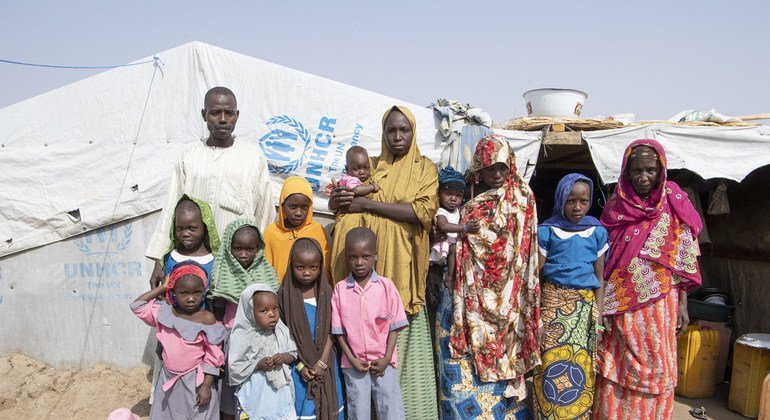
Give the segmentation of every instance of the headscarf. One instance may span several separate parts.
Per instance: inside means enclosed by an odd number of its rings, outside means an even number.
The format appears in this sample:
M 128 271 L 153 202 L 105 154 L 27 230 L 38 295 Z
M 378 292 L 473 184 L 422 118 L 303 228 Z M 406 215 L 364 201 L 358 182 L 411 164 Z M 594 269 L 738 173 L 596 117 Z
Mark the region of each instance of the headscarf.
M 454 294 L 454 306 L 449 347 L 454 358 L 469 355 L 480 378 L 483 382 L 496 382 L 518 378 L 540 363 L 539 314 L 539 283 L 537 275 L 537 217 L 534 197 L 528 185 L 517 172 L 514 153 L 506 139 L 493 134 L 480 139 L 471 166 L 471 181 L 479 177 L 478 171 L 496 163 L 503 163 L 510 168 L 510 173 L 500 188 L 488 190 L 471 199 L 461 210 L 462 224 L 476 219 L 481 227 L 479 233 L 466 235 L 458 242 L 457 259 L 457 273 Z
M 267 285 L 274 291 L 279 287 L 275 271 L 264 255 L 265 246 L 258 228 L 255 222 L 247 219 L 237 219 L 229 224 L 225 230 L 223 237 L 223 244 L 216 258 L 212 271 L 212 286 L 208 296 L 212 299 L 218 297 L 237 304 L 242 291 L 248 286 L 255 283 L 261 283 Z M 254 228 L 258 237 L 258 249 L 254 259 L 248 267 L 244 268 L 232 254 L 232 245 L 233 237 L 238 230 L 247 226 Z
M 630 144 L 624 154 L 620 178 L 617 186 L 604 209 L 600 220 L 608 231 L 611 250 L 605 266 L 604 275 L 609 284 L 605 308 L 620 307 L 618 312 L 624 312 L 654 301 L 664 296 L 668 289 L 669 283 L 653 285 L 645 284 L 640 289 L 627 269 L 633 260 L 639 257 L 651 238 L 655 249 L 645 251 L 644 260 L 659 264 L 688 283 L 687 287 L 694 287 L 702 282 L 696 262 L 683 264 L 681 257 L 698 252 L 696 238 L 702 227 L 702 222 L 687 196 L 676 183 L 667 180 L 667 162 L 664 149 L 656 140 L 642 139 Z M 660 167 L 657 184 L 653 187 L 647 200 L 642 200 L 634 190 L 628 175 L 632 154 L 639 155 L 639 149 L 633 150 L 638 146 L 645 146 L 654 149 L 655 153 L 645 153 L 650 157 L 657 157 Z M 656 299 L 648 299 L 646 288 L 661 288 L 654 293 L 660 293 Z M 664 276 L 655 276 L 657 281 L 671 282 L 669 274 Z M 613 295 L 622 301 L 619 306 L 610 301 Z
M 465 191 L 465 179 L 462 173 L 459 172 L 450 166 L 448 166 L 439 171 L 439 190 Z
M 300 242 L 305 241 L 311 242 L 318 250 L 323 265 L 323 251 L 317 241 L 311 238 L 300 238 L 293 245 L 290 254 L 289 266 L 279 289 L 278 294 L 282 320 L 288 325 L 292 338 L 298 347 L 298 357 L 307 367 L 314 367 L 322 355 L 325 344 L 329 337 L 331 326 L 331 296 L 332 292 L 326 271 L 321 269 L 319 278 L 315 281 L 316 313 L 314 329 L 315 333 L 315 340 L 313 340 L 302 294 L 291 269 L 294 256 L 294 250 Z M 317 419 L 332 419 L 337 417 L 338 407 L 338 399 L 336 391 L 335 372 L 330 361 L 328 369 L 324 369 L 322 381 L 315 380 L 308 382 L 308 394 L 310 399 L 315 401 L 315 414 Z M 336 355 L 333 346 L 328 360 L 336 360 Z
M 601 226 L 600 221 L 593 216 L 585 215 L 580 221 L 576 223 L 569 220 L 564 212 L 564 207 L 570 194 L 571 194 L 575 182 L 581 181 L 587 183 L 589 188 L 589 209 L 593 199 L 593 183 L 591 179 L 583 175 L 576 173 L 572 173 L 563 177 L 557 185 L 554 197 L 554 205 L 552 217 L 549 218 L 542 222 L 542 226 L 553 226 L 568 231 L 581 231 L 589 228 L 593 226 Z
M 268 285 L 256 283 L 247 287 L 240 296 L 240 300 L 229 342 L 228 364 L 230 385 L 238 385 L 246 381 L 254 372 L 259 361 L 265 357 L 271 357 L 279 353 L 290 353 L 296 351 L 296 347 L 290 336 L 288 327 L 279 319 L 274 330 L 265 330 L 257 325 L 254 316 L 253 296 L 258 292 L 265 292 L 276 293 Z M 276 390 L 290 383 L 291 377 L 290 367 L 284 363 L 281 368 L 265 372 L 269 384 Z
M 182 200 L 189 199 L 199 207 L 202 221 L 206 230 L 206 234 L 203 240 L 208 240 L 207 246 L 215 257 L 220 245 L 220 241 L 214 219 L 213 213 L 209 205 L 205 201 L 183 194 L 177 202 L 177 206 Z M 177 240 L 175 232 L 176 220 L 176 214 L 175 209 L 172 213 L 172 220 L 169 233 L 171 244 L 166 253 L 170 252 L 181 247 L 181 243 Z M 166 262 L 162 257 L 159 261 L 162 268 Z
M 289 253 L 292 243 L 297 239 L 303 237 L 309 237 L 317 240 L 321 245 L 324 252 L 324 260 L 328 262 L 328 244 L 326 232 L 321 224 L 313 219 L 313 193 L 311 185 L 304 177 L 296 176 L 290 176 L 284 181 L 281 192 L 279 202 L 278 219 L 267 227 L 264 234 L 266 247 L 265 252 L 266 257 L 274 267 L 279 279 L 282 280 L 287 268 Z M 284 222 L 285 216 L 282 205 L 291 194 L 300 194 L 308 197 L 310 203 L 306 219 L 301 226 L 294 228 L 287 227 Z
M 202 279 L 205 291 L 208 287 L 208 276 L 204 268 L 199 264 L 193 261 L 185 261 L 176 265 L 169 276 L 166 292 L 166 300 L 173 306 L 178 306 L 173 289 L 178 279 L 187 275 L 192 275 Z
M 417 314 L 424 305 L 430 246 L 429 235 L 433 219 L 438 208 L 438 177 L 435 164 L 427 158 L 421 155 L 418 145 L 416 121 L 414 115 L 404 106 L 393 106 L 384 113 L 382 121 L 381 155 L 372 159 L 374 170 L 372 177 L 373 182 L 380 186 L 381 190 L 372 196 L 375 201 L 389 203 L 410 204 L 418 220 L 417 223 L 402 222 L 371 213 L 363 213 L 364 226 L 370 228 L 378 237 L 378 258 L 375 269 L 379 274 L 392 280 L 399 292 L 407 314 Z M 411 144 L 405 156 L 395 157 L 387 145 L 384 127 L 387 118 L 394 110 L 402 113 L 411 125 L 413 135 Z M 344 238 L 335 238 L 335 254 L 344 253 Z

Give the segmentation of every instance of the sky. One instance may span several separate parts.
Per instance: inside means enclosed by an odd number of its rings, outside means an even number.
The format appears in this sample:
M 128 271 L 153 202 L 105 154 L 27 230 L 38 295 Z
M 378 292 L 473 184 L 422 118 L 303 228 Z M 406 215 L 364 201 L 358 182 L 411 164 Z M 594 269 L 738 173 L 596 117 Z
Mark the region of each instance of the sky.
M 770 2 L 662 1 L 629 2 L 409 1 L 230 1 L 226 2 L 178 1 L 142 1 L 29 0 L 4 3 L 0 20 L 0 59 L 37 63 L 87 66 L 124 64 L 191 41 L 199 41 L 424 106 L 440 98 L 454 99 L 484 109 L 498 122 L 525 115 L 524 91 L 545 87 L 574 88 L 588 93 L 582 117 L 634 113 L 637 120 L 666 119 L 681 111 L 714 109 L 725 115 L 770 114 Z M 43 69 L 0 63 L 1 108 L 98 73 L 93 70 Z

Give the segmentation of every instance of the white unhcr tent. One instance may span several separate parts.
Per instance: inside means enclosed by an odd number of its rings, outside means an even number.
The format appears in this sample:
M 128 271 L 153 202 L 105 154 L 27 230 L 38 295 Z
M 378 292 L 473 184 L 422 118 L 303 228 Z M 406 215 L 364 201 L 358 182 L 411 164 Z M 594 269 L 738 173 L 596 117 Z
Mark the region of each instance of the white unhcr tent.
M 323 185 L 344 166 L 344 151 L 354 142 L 364 145 L 376 156 L 380 148 L 380 116 L 389 106 L 405 102 L 200 43 L 194 42 L 157 54 L 157 63 L 113 69 L 0 110 L 0 125 L 4 127 L 0 160 L 4 172 L 0 208 L 0 294 L 0 352 L 18 350 L 59 367 L 88 366 L 101 361 L 126 368 L 140 364 L 149 329 L 131 314 L 127 304 L 147 288 L 151 267 L 143 252 L 156 224 L 158 210 L 164 202 L 172 166 L 180 152 L 208 134 L 200 113 L 203 95 L 211 87 L 221 85 L 231 88 L 238 98 L 240 117 L 235 133 L 238 141 L 284 142 L 267 150 L 278 167 L 297 166 L 293 171 Z M 418 118 L 418 144 L 427 156 L 437 159 L 440 154 L 431 110 L 406 103 Z M 276 198 L 283 175 L 277 174 L 270 178 Z
M 338 177 L 344 165 L 344 151 L 352 144 L 364 145 L 372 156 L 379 154 L 381 114 L 393 104 L 405 104 L 417 117 L 417 140 L 422 153 L 438 163 L 442 149 L 432 110 L 194 41 L 158 54 L 156 62 L 113 69 L 0 110 L 0 126 L 4 127 L 0 150 L 0 165 L 3 169 L 0 210 L 0 352 L 19 351 L 58 367 L 84 367 L 104 362 L 121 367 L 139 366 L 146 347 L 151 351 L 150 329 L 132 315 L 127 304 L 147 288 L 151 265 L 143 253 L 157 221 L 159 209 L 164 202 L 169 176 L 179 153 L 208 134 L 200 113 L 203 95 L 211 86 L 229 86 L 237 96 L 240 116 L 235 133 L 238 141 L 259 142 L 274 170 L 270 180 L 276 202 L 282 179 L 289 173 L 303 176 L 322 189 L 332 176 Z M 513 134 L 507 136 L 527 159 L 536 162 L 540 136 Z M 320 193 L 315 200 L 317 210 L 325 210 L 325 198 Z

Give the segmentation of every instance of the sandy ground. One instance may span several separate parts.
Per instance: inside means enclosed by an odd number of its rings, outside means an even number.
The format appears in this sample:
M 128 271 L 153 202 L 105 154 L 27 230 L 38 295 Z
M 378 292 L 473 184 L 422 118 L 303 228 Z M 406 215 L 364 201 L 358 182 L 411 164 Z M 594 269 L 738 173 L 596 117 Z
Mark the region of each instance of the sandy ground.
M 150 414 L 148 401 L 150 385 L 149 368 L 119 369 L 108 366 L 98 366 L 82 370 L 65 370 L 55 369 L 39 361 L 17 353 L 11 353 L 0 356 L 0 419 L 106 419 L 109 413 L 116 408 L 125 407 L 144 418 Z
M 725 382 L 717 386 L 716 395 L 710 398 L 704 399 L 691 399 L 675 396 L 674 414 L 673 419 L 678 420 L 695 419 L 689 413 L 690 409 L 698 407 L 705 407 L 708 418 L 719 420 L 730 420 L 747 419 L 736 412 L 731 411 L 727 409 L 729 390 L 729 384 Z
M 22 418 L 39 419 L 105 419 L 112 410 L 122 407 L 127 408 L 146 419 L 150 408 L 148 402 L 150 383 L 149 368 L 120 369 L 104 365 L 82 370 L 65 370 L 55 369 L 41 362 L 18 353 L 11 353 L 0 356 L 0 420 L 14 420 Z M 716 396 L 708 399 L 688 399 L 676 397 L 673 419 L 678 420 L 692 419 L 689 413 L 690 408 L 704 406 L 710 419 L 744 419 L 740 415 L 727 409 L 727 399 L 729 384 L 718 385 Z

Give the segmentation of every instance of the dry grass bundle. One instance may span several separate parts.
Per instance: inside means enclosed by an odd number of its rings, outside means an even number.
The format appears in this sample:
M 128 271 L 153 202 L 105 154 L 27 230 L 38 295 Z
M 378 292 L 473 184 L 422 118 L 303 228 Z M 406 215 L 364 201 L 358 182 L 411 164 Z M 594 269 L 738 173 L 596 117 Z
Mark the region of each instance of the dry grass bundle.
M 622 122 L 611 120 L 605 120 L 586 118 L 561 118 L 539 117 L 523 117 L 510 120 L 501 124 L 495 125 L 496 128 L 519 131 L 539 131 L 546 127 L 556 124 L 562 124 L 569 129 L 576 131 L 589 131 L 619 128 L 625 126 Z
M 742 121 L 720 123 L 701 121 L 673 122 L 665 120 L 656 120 L 640 121 L 627 124 L 620 121 L 608 119 L 580 118 L 523 117 L 513 119 L 501 124 L 495 124 L 493 128 L 518 131 L 539 131 L 555 125 L 563 125 L 567 130 L 574 131 L 591 131 L 613 129 L 629 126 L 637 126 L 653 124 L 665 124 L 679 126 L 698 126 L 747 127 L 759 125 Z

